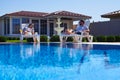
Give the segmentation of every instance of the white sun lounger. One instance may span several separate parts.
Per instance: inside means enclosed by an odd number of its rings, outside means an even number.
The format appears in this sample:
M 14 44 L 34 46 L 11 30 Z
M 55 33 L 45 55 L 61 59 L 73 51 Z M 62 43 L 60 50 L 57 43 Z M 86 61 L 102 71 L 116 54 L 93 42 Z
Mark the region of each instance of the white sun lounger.
M 72 37 L 73 38 L 75 42 L 82 42 L 82 39 L 85 37 L 89 37 L 89 42 L 92 42 L 93 40 L 93 36 L 91 35 L 86 35 L 80 34 L 82 35 L 74 34 L 61 34 L 60 37 L 60 41 L 62 42 L 66 42 L 66 41 L 68 37 Z
M 28 27 L 28 24 L 22 24 L 22 26 L 20 30 L 20 40 L 22 43 L 24 37 L 25 38 L 35 38 L 36 37 L 37 38 L 37 42 L 40 42 L 40 35 L 36 34 L 38 33 L 36 31 L 34 35 L 24 35 L 23 33 L 23 29 L 26 27 Z
M 75 34 L 61 34 L 60 37 L 60 41 L 63 42 L 63 37 L 64 39 L 64 41 L 65 43 L 68 37 L 73 37 L 74 41 L 77 42 L 82 42 L 82 39 L 85 37 L 89 38 L 89 42 L 92 42 L 93 40 L 93 36 L 89 34 L 86 34 L 86 35 L 82 32 L 81 31 L 81 35 Z M 90 21 L 88 20 L 85 21 L 85 27 L 86 25 L 89 29 Z

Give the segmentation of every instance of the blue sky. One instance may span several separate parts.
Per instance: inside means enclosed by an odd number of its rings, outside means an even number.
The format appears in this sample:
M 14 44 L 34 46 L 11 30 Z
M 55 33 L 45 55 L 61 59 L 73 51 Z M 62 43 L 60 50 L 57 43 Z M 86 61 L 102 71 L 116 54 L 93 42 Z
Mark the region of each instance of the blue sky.
M 92 16 L 92 22 L 93 20 L 96 21 L 102 21 L 107 19 L 105 19 L 100 17 L 100 15 L 110 12 L 118 10 L 120 10 L 120 0 L 1 0 L 0 3 L 0 16 L 5 15 L 3 14 L 14 12 L 23 10 L 28 11 L 46 12 L 52 12 L 61 10 L 65 10 L 74 12 L 84 14 L 90 16 Z

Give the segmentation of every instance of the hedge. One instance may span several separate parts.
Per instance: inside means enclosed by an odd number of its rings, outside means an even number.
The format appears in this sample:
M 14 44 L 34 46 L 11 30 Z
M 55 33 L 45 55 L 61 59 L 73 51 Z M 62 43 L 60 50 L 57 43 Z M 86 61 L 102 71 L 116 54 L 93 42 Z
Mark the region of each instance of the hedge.
M 106 39 L 107 37 L 107 42 L 115 42 L 116 41 L 115 36 L 107 36 Z
M 106 42 L 107 41 L 106 36 L 97 36 L 96 38 L 97 42 Z
M 0 37 L 0 42 L 6 42 L 7 41 L 7 37 L 1 36 Z
M 50 42 L 60 42 L 60 40 L 59 35 L 54 35 L 50 38 Z
M 41 35 L 40 38 L 40 42 L 47 42 L 48 41 L 48 37 L 45 35 Z
M 68 37 L 66 41 L 68 42 L 72 42 L 73 40 L 73 38 L 72 37 Z
M 27 40 L 26 38 L 27 42 L 34 42 L 33 38 L 27 38 Z
M 120 36 L 115 36 L 115 40 L 116 42 L 120 42 Z

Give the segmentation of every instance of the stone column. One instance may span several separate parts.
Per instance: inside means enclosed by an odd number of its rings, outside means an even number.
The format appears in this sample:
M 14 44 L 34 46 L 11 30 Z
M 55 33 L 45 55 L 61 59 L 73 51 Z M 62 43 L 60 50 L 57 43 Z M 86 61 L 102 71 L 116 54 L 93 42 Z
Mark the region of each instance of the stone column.
M 10 34 L 13 34 L 12 30 L 13 32 L 12 28 L 13 30 L 12 22 L 12 18 L 10 16 Z
M 49 22 L 49 18 L 47 18 L 47 35 L 49 38 L 50 34 L 50 27 Z

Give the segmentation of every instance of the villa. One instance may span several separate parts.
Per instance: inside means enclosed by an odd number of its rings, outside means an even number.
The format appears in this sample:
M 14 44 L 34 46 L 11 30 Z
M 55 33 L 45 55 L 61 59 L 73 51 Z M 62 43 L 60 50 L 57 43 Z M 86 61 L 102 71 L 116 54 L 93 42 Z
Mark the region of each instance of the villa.
M 0 35 L 5 36 L 14 36 L 18 37 L 17 36 L 19 37 L 20 33 L 19 31 L 21 28 L 22 24 L 25 24 L 34 23 L 35 32 L 37 32 L 41 35 L 53 36 L 52 35 L 57 33 L 55 32 L 54 28 L 57 27 L 57 23 L 56 25 L 57 19 L 61 19 L 59 20 L 63 23 L 60 24 L 61 27 L 64 27 L 64 29 L 69 28 L 71 28 L 73 26 L 73 22 L 76 21 L 83 19 L 86 20 L 86 19 L 90 19 L 91 17 L 92 16 L 87 16 L 82 14 L 66 11 L 58 11 L 50 13 L 40 12 L 23 11 L 22 11 L 18 11 L 20 12 L 15 12 L 6 14 L 0 17 Z

